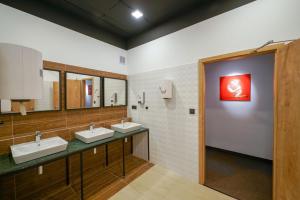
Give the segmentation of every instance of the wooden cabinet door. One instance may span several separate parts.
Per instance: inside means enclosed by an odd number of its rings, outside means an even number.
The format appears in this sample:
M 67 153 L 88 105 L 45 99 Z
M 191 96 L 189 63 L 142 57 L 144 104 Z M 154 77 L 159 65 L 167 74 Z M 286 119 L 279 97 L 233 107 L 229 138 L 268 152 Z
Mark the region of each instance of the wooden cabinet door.
M 300 40 L 298 40 L 289 44 L 278 50 L 276 61 L 276 76 L 277 76 L 275 84 L 277 91 L 277 114 L 275 114 L 275 122 L 277 121 L 275 129 L 276 139 L 274 152 L 275 154 L 275 183 L 274 192 L 276 200 L 293 200 L 300 199 Z

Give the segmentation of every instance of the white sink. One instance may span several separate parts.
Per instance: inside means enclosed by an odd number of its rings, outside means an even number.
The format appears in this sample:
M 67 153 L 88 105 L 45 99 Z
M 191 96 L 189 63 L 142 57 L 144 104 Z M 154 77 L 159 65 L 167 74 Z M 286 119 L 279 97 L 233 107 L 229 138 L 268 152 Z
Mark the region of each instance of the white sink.
M 35 141 L 14 145 L 11 146 L 11 152 L 16 164 L 18 164 L 32 160 L 39 158 L 62 151 L 66 150 L 68 144 L 69 143 L 60 137 L 51 137 L 53 138 L 49 138 L 40 140 L 40 145 L 38 145 Z
M 123 123 L 115 124 L 111 126 L 112 129 L 118 132 L 125 133 L 140 129 L 142 126 L 141 124 L 130 122 L 125 122 Z
M 114 131 L 109 129 L 103 128 L 96 128 L 91 131 L 92 130 L 89 130 L 78 132 L 75 133 L 75 137 L 80 140 L 86 143 L 91 143 L 100 140 L 108 138 L 113 136 L 114 135 Z

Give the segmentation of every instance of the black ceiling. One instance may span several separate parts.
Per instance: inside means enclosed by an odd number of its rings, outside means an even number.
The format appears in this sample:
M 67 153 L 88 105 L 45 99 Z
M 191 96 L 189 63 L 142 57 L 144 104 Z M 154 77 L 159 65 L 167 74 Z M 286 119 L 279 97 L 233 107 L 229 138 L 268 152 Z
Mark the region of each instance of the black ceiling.
M 0 0 L 1 3 L 5 4 L 61 25 L 100 40 L 124 49 L 129 49 L 140 45 L 160 37 L 179 30 L 186 27 L 253 1 L 255 0 L 25 0 Z M 135 20 L 131 15 L 131 11 L 138 9 L 144 13 L 144 17 Z

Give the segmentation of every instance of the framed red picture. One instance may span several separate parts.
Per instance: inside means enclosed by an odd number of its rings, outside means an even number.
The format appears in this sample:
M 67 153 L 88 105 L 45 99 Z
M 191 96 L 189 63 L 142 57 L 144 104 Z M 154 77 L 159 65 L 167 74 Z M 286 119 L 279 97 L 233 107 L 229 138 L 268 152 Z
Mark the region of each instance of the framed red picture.
M 224 76 L 220 77 L 220 100 L 223 101 L 250 101 L 251 99 L 251 74 L 244 74 L 242 75 L 228 76 Z
M 88 95 L 90 95 L 91 97 L 92 93 L 92 88 L 93 90 L 92 85 L 88 85 Z

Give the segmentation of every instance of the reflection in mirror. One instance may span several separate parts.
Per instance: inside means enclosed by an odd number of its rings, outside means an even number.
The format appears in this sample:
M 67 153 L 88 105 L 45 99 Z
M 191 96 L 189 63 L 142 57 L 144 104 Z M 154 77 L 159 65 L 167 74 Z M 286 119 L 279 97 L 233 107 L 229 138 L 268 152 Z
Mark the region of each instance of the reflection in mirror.
M 66 105 L 67 109 L 74 109 L 87 108 L 100 107 L 100 77 L 93 76 L 73 73 L 66 73 Z
M 126 92 L 127 88 L 126 84 L 126 80 L 115 79 L 109 78 L 104 78 L 104 90 L 105 106 L 117 106 L 126 105 Z
M 60 72 L 58 71 L 47 70 L 43 70 L 43 89 L 42 98 L 37 100 L 29 100 L 25 102 L 24 103 L 27 112 L 43 111 L 47 111 L 60 110 Z M 20 106 L 19 102 L 17 102 L 9 100 L 3 100 L 2 98 L 1 103 L 1 113 L 16 113 L 20 112 Z

